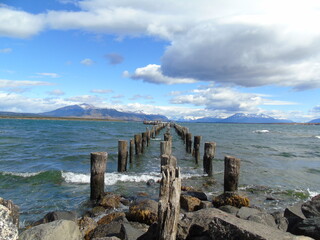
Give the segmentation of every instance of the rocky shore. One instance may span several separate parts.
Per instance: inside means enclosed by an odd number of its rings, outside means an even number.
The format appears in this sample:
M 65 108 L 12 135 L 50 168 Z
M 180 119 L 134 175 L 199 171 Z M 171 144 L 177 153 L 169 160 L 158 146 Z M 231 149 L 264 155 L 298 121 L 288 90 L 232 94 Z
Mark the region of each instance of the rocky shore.
M 178 225 L 177 240 L 241 239 L 266 239 L 270 240 L 281 239 L 320 239 L 320 194 L 306 202 L 287 207 L 283 212 L 268 213 L 261 209 L 249 206 L 249 202 L 240 197 L 241 201 L 236 197 L 234 201 L 228 200 L 227 205 L 223 205 L 221 198 L 208 199 L 205 193 L 184 187 L 183 186 L 180 201 L 180 219 Z M 77 212 L 61 211 L 51 212 L 25 229 L 21 229 L 18 235 L 19 223 L 19 208 L 10 201 L 0 198 L 0 240 L 7 240 L 17 239 L 26 240 L 78 240 L 82 239 L 89 240 L 132 240 L 136 239 L 143 240 L 157 239 L 158 202 L 142 193 L 134 198 L 128 198 L 112 193 L 106 193 L 102 199 L 93 206 L 91 210 L 81 216 L 77 216 Z

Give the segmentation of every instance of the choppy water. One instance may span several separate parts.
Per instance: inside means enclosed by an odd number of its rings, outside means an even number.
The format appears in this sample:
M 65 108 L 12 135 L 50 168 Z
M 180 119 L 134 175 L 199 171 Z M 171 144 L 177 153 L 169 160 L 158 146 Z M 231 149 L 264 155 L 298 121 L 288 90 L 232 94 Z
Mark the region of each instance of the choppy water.
M 146 181 L 150 179 L 159 180 L 159 147 L 164 131 L 157 138 L 152 140 L 144 155 L 136 158 L 133 163 L 128 166 L 128 172 L 124 174 L 117 173 L 117 148 L 118 140 L 129 140 L 135 134 L 145 131 L 146 126 L 141 123 L 129 122 L 106 122 L 0 119 L 0 197 L 12 200 L 20 206 L 22 224 L 27 224 L 42 217 L 46 212 L 54 210 L 84 210 L 90 193 L 89 185 L 90 179 L 90 152 L 103 151 L 108 151 L 107 171 L 105 177 L 106 191 L 114 191 L 129 196 L 133 196 L 140 192 L 146 192 L 156 199 L 158 195 L 158 186 L 147 187 Z M 173 154 L 177 157 L 183 178 L 183 184 L 203 189 L 210 197 L 221 193 L 223 189 L 223 160 L 225 155 L 232 155 L 241 159 L 240 191 L 251 199 L 252 204 L 272 210 L 280 209 L 291 203 L 304 200 L 320 192 L 320 126 L 252 124 L 222 124 L 187 123 L 181 124 L 189 128 L 193 135 L 202 135 L 201 152 L 202 156 L 204 142 L 213 141 L 217 142 L 217 150 L 214 162 L 214 181 L 203 174 L 202 164 L 196 165 L 192 156 L 186 153 L 184 144 L 172 128 L 171 132 L 173 136 Z M 275 200 L 265 200 L 271 196 Z

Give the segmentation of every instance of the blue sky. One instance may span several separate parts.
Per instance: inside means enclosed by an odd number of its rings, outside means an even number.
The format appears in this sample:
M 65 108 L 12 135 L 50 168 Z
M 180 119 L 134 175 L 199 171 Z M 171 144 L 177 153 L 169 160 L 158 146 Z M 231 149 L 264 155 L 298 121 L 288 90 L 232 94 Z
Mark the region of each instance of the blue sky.
M 36 0 L 0 1 L 0 111 L 31 112 L 38 113 L 73 104 L 87 103 L 99 107 L 115 108 L 121 110 L 163 114 L 171 118 L 227 117 L 235 113 L 263 113 L 276 118 L 285 118 L 303 122 L 320 117 L 320 30 L 318 26 L 320 19 L 320 2 L 308 0 L 304 1 L 246 0 L 164 0 L 159 2 L 147 0 L 50 0 L 46 1 Z

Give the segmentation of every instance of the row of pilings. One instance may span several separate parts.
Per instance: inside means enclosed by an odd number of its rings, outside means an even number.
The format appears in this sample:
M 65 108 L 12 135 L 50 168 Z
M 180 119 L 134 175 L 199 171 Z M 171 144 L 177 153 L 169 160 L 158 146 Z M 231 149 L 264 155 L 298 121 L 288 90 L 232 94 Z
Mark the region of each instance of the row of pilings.
M 181 178 L 180 169 L 178 166 L 178 162 L 176 157 L 172 155 L 172 137 L 169 129 L 173 126 L 177 133 L 186 144 L 186 151 L 193 154 L 197 165 L 200 160 L 200 148 L 201 136 L 194 136 L 193 150 L 191 152 L 192 140 L 192 135 L 187 128 L 174 123 L 168 124 L 161 123 L 152 127 L 152 129 L 140 134 L 135 134 L 133 139 L 130 140 L 130 161 L 132 161 L 134 152 L 137 155 L 143 154 L 145 146 L 149 146 L 148 141 L 148 136 L 153 138 L 160 133 L 160 131 L 166 127 L 167 131 L 164 135 L 164 141 L 160 141 L 160 167 L 161 177 L 159 193 L 158 211 L 157 240 L 172 240 L 176 239 L 177 226 L 179 219 L 180 210 Z M 104 176 L 106 169 L 106 163 L 108 155 L 106 152 L 96 152 L 91 154 L 91 162 L 90 199 L 96 203 L 104 194 Z M 224 185 L 224 192 L 221 196 L 227 193 L 228 197 L 232 194 L 236 193 L 238 188 L 238 182 L 240 171 L 240 159 L 229 156 L 225 156 Z M 204 145 L 204 151 L 203 160 L 204 172 L 211 176 L 213 171 L 212 163 L 215 153 L 216 143 L 207 141 Z M 126 167 L 128 155 L 127 141 L 119 140 L 118 145 L 118 172 L 126 171 Z

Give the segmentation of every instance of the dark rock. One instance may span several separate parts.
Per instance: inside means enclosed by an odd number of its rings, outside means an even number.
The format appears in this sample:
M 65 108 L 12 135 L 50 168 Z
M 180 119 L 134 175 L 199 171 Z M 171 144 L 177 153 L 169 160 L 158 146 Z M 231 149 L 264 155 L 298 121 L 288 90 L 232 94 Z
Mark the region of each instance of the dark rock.
M 189 211 L 194 211 L 200 209 L 201 200 L 197 198 L 187 195 L 181 195 L 180 198 L 180 202 L 181 208 L 185 210 L 191 212 Z
M 227 213 L 229 213 L 235 216 L 236 216 L 239 210 L 239 208 L 233 206 L 227 205 L 219 207 L 219 209 Z
M 101 218 L 97 223 L 99 225 L 104 224 L 108 224 L 117 219 L 123 217 L 125 217 L 125 213 L 123 212 L 115 212 L 111 213 Z
M 54 211 L 46 214 L 44 218 L 36 222 L 35 225 L 52 222 L 58 220 L 68 220 L 76 222 L 77 220 L 77 213 L 74 211 Z
M 91 214 L 89 215 L 93 216 L 97 216 L 102 214 L 106 212 L 106 209 L 104 207 L 100 206 L 98 206 L 94 207 L 91 211 Z
M 144 223 L 150 225 L 158 220 L 158 204 L 156 201 L 148 199 L 144 199 L 144 200 L 137 201 L 132 204 L 129 209 L 129 213 L 126 213 L 126 216 L 129 221 L 136 221 L 142 223 Z
M 213 207 L 213 206 L 212 202 L 208 201 L 201 201 L 199 208 L 200 209 L 204 209 Z
M 128 240 L 135 240 L 146 232 L 144 232 L 142 230 L 134 228 L 130 223 L 122 223 L 120 233 L 121 239 Z
M 251 221 L 259 223 L 272 227 L 277 228 L 277 226 L 274 217 L 270 214 L 262 212 L 260 212 L 260 213 L 252 215 L 248 217 L 248 220 Z
M 126 218 L 122 217 L 122 218 L 120 217 L 108 224 L 102 224 L 95 228 L 92 233 L 90 237 L 90 239 L 94 238 L 111 237 L 117 237 L 121 238 L 121 233 L 120 235 L 121 229 L 121 224 L 126 223 L 128 223 L 128 221 Z
M 156 240 L 157 238 L 157 223 L 153 223 L 149 228 L 148 231 L 136 239 L 139 240 Z
M 293 228 L 292 232 L 297 235 L 303 235 L 311 237 L 317 240 L 320 240 L 320 217 L 314 217 L 316 218 L 311 218 L 305 219 L 301 222 L 300 222 Z
M 284 212 L 284 216 L 288 221 L 288 227 L 287 231 L 290 232 L 292 232 L 293 227 L 298 223 L 306 219 L 301 209 L 302 203 L 298 203 L 294 205 L 286 208 Z
M 261 211 L 255 208 L 243 207 L 241 207 L 236 215 L 238 217 L 242 219 L 247 220 L 251 215 L 255 215 L 261 213 Z
M 207 196 L 204 192 L 194 191 L 185 191 L 187 192 L 183 192 L 182 195 L 188 195 L 199 199 L 203 201 L 207 201 L 208 200 Z
M 147 182 L 147 183 L 148 186 L 152 186 L 156 184 L 156 183 L 153 179 L 149 179 Z
M 307 218 L 320 217 L 320 197 L 318 198 L 314 197 L 311 201 L 308 201 L 302 204 L 301 208 L 302 212 L 305 216 Z

